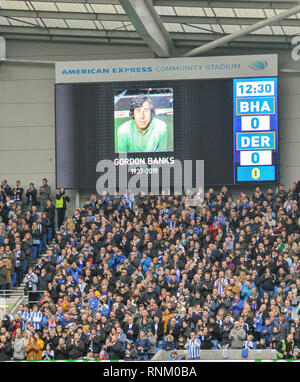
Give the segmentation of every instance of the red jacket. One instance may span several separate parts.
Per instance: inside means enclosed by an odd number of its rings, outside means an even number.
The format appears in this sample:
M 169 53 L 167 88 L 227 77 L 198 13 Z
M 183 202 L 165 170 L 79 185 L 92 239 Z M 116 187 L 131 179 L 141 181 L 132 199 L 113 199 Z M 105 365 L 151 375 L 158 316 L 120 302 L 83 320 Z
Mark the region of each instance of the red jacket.
M 16 331 L 19 326 L 21 329 L 21 319 L 20 321 L 16 321 L 14 320 L 12 324 L 12 330 L 11 328 L 12 332 L 12 336 L 16 334 Z
M 222 225 L 218 224 L 220 225 L 215 225 L 215 223 L 214 223 L 209 227 L 209 231 L 212 232 L 213 238 L 214 240 L 216 236 L 217 235 L 219 227 L 220 228 L 222 228 Z

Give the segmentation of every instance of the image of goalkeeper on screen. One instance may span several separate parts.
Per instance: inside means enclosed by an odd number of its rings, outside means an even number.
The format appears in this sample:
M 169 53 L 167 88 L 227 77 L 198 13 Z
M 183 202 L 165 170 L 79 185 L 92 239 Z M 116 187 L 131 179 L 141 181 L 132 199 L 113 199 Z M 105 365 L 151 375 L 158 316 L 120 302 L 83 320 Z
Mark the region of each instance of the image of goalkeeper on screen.
M 121 153 L 138 152 L 158 152 L 167 151 L 168 132 L 166 123 L 160 119 L 155 117 L 155 110 L 150 98 L 145 95 L 139 95 L 131 101 L 129 114 L 131 119 L 120 126 L 118 130 L 118 139 L 117 152 Z

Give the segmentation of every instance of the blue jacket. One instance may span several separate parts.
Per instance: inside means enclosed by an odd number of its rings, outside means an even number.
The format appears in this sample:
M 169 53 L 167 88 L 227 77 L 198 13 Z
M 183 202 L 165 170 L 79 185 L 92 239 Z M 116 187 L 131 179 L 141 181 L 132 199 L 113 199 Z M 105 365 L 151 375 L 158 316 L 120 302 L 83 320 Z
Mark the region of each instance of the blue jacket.
M 132 193 L 128 193 L 130 194 L 126 194 L 124 195 L 125 197 L 126 202 L 129 204 L 129 208 L 132 209 L 133 209 L 134 201 L 135 201 L 134 198 L 134 194 Z
M 91 298 L 88 299 L 89 305 L 93 310 L 94 314 L 97 313 L 98 307 L 98 300 L 95 296 L 92 300 Z
M 262 319 L 259 315 L 258 317 L 255 317 L 254 320 L 254 331 L 257 332 L 261 332 L 262 328 Z
M 125 333 L 122 330 L 122 332 L 118 337 L 117 335 L 118 341 L 122 344 L 121 348 L 121 351 L 125 351 L 126 343 L 128 340 L 128 339 Z
M 47 325 L 47 323 L 50 317 L 49 317 L 45 315 L 45 316 L 42 317 L 41 324 L 42 328 L 45 328 Z
M 124 203 L 120 203 L 117 207 L 117 209 L 119 212 L 123 209 L 121 208 L 126 208 L 131 209 L 131 205 L 132 205 L 129 201 L 125 200 L 127 201 L 123 204 Z
M 275 325 L 271 324 L 269 325 L 264 325 L 262 326 L 261 337 L 265 338 L 266 342 L 268 342 L 271 334 L 273 332 L 274 326 Z M 266 330 L 266 333 L 263 332 Z
M 219 220 L 221 225 L 224 226 L 225 226 L 225 223 L 227 219 L 224 215 L 222 215 Z
M 118 264 L 123 263 L 124 263 L 125 259 L 125 257 L 123 253 L 121 256 L 119 256 L 116 254 L 115 254 L 112 259 L 110 259 L 108 263 L 111 268 L 112 266 L 115 270 L 117 268 Z
M 138 355 L 143 354 L 143 353 L 141 353 L 138 349 L 138 347 L 142 347 L 144 351 L 145 354 L 146 353 L 150 350 L 151 346 L 150 342 L 148 338 L 144 339 L 143 340 L 139 338 L 139 339 L 136 340 L 136 347 Z
M 239 315 L 243 307 L 244 303 L 244 302 L 245 301 L 241 300 L 236 304 L 236 306 L 232 305 L 237 301 L 233 300 L 230 306 L 230 310 L 233 310 L 234 313 Z
M 70 267 L 67 272 L 67 274 L 69 274 L 73 277 L 74 281 L 78 284 L 78 282 L 79 276 L 80 276 L 82 272 L 79 267 L 76 266 L 74 269 Z
M 66 325 L 71 324 L 75 321 L 73 318 L 70 318 L 67 322 L 64 316 L 61 320 L 61 324 L 64 329 L 66 326 Z
M 3 244 L 5 239 L 5 235 L 1 235 L 0 238 L 0 244 Z
M 58 318 L 60 322 L 61 323 L 64 318 L 64 312 L 61 313 L 63 314 L 56 313 L 54 317 L 55 317 L 56 320 Z
M 196 233 L 198 235 L 201 233 L 200 228 L 198 226 L 194 226 L 193 229 L 193 233 Z M 189 229 L 186 229 L 186 232 L 185 232 L 187 236 L 190 234 L 189 231 Z
M 168 341 L 164 341 L 163 344 L 163 349 L 168 351 L 173 350 L 175 350 L 175 345 L 174 341 L 170 342 Z
M 245 284 L 247 283 L 244 283 L 241 290 L 241 296 L 244 301 L 248 299 L 252 292 L 252 286 L 250 286 L 250 287 Z
M 109 305 L 106 305 L 106 304 L 102 306 L 101 312 L 100 312 L 102 316 L 106 316 L 106 317 L 108 316 L 110 312 Z
M 146 257 L 145 261 L 142 260 L 144 259 L 140 259 L 140 263 L 143 267 L 143 269 L 146 273 L 149 268 L 151 263 L 151 261 L 152 261 L 150 257 Z
M 107 196 L 102 196 L 100 197 L 101 201 L 106 202 L 104 203 L 108 204 L 110 200 L 111 199 L 109 195 L 105 195 Z

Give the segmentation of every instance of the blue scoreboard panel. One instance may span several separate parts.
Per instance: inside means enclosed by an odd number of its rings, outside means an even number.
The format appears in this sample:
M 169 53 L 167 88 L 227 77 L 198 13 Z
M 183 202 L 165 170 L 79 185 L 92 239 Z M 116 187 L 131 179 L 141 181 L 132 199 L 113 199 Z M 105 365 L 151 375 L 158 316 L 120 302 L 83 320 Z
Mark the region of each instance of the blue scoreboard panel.
M 234 106 L 233 125 L 234 149 L 234 184 L 245 182 L 278 182 L 278 119 L 277 96 L 277 77 L 272 77 L 268 78 L 259 78 L 233 79 L 234 95 L 233 100 Z

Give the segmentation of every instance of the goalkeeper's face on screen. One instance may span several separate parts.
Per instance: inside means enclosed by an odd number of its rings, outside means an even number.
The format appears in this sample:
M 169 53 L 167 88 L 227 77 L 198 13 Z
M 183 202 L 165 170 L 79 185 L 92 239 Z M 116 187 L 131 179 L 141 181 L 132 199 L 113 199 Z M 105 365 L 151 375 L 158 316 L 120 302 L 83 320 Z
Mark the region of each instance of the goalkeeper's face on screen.
M 151 107 L 149 101 L 145 101 L 140 107 L 136 107 L 133 112 L 133 117 L 135 121 L 138 128 L 143 130 L 147 128 L 151 120 L 152 113 L 151 111 Z

